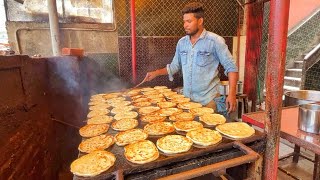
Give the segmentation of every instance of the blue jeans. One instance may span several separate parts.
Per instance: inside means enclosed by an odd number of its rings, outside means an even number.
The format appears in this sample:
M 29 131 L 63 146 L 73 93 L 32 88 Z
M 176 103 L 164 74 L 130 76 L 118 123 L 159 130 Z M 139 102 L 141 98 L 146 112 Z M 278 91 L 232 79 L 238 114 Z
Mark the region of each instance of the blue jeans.
M 227 118 L 228 116 L 227 110 L 226 107 L 226 97 L 224 96 L 219 96 L 221 97 L 217 97 L 213 99 L 215 101 L 216 105 L 216 109 L 217 113 L 221 114 Z

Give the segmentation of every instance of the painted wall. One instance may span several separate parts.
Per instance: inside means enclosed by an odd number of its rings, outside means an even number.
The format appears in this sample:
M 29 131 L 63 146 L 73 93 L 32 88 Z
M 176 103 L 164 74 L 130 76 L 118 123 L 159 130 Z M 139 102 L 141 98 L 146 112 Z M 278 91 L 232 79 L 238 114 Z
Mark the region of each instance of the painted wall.
M 246 36 L 240 36 L 239 57 L 239 66 L 238 64 L 239 72 L 239 81 L 240 81 L 244 82 L 244 78 L 245 64 L 245 56 L 246 40 Z M 233 40 L 233 55 L 234 59 L 237 59 L 237 49 L 238 37 L 234 37 Z
M 320 8 L 320 1 L 318 0 L 292 0 L 290 1 L 289 18 L 288 29 L 289 31 L 298 26 L 306 20 L 307 20 L 308 17 L 318 9 Z
M 21 54 L 26 54 L 31 56 L 36 54 L 40 54 L 42 56 L 52 56 L 51 45 L 50 32 L 48 28 L 48 23 L 15 22 L 8 22 L 7 25 L 9 41 L 14 51 Z M 94 31 L 90 30 L 84 30 L 88 26 L 83 26 L 78 28 L 72 29 L 68 28 L 73 25 L 61 25 L 60 35 L 61 43 L 61 47 L 79 48 L 83 48 L 86 53 L 118 53 L 118 38 L 117 31 L 98 30 Z
M 320 21 L 319 23 L 320 15 L 320 6 L 319 8 L 320 1 L 316 0 L 308 0 L 304 1 L 296 0 L 292 0 L 290 3 L 289 20 L 289 29 L 287 42 L 286 57 L 286 69 L 293 67 L 295 60 L 299 60 L 305 54 L 312 49 L 317 42 L 320 34 Z M 264 10 L 263 29 L 262 40 L 260 61 L 259 68 L 259 79 L 261 83 L 261 87 L 263 87 L 265 80 L 265 74 L 267 58 L 268 32 L 269 21 L 268 21 L 270 10 L 270 6 L 269 2 L 265 4 Z
M 317 40 L 317 39 L 320 35 L 320 8 L 308 21 L 304 23 L 297 29 L 288 36 L 287 49 L 287 65 L 290 66 L 294 60 L 295 60 L 301 55 L 305 54 L 312 49 Z

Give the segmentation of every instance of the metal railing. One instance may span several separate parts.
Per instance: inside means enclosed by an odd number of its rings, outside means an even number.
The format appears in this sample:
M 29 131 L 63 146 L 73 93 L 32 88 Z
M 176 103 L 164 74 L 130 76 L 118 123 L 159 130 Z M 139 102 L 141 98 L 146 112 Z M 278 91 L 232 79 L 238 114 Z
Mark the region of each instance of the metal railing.
M 301 82 L 301 89 L 305 89 L 306 87 L 307 76 L 308 70 L 314 66 L 314 65 L 320 61 L 320 43 L 316 46 L 304 56 L 303 61 L 302 73 Z

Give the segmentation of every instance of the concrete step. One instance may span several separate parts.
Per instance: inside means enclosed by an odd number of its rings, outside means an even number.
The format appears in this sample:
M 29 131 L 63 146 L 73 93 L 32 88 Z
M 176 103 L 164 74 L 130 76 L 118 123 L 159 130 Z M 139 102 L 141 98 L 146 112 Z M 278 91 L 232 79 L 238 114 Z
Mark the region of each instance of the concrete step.
M 287 80 L 300 81 L 301 83 L 301 78 L 293 77 L 288 76 L 284 76 L 284 79 Z
M 297 69 L 293 68 L 291 69 L 287 69 L 285 73 L 285 76 L 296 77 L 297 78 L 301 78 L 302 74 L 302 69 Z
M 302 69 L 303 65 L 303 61 L 295 61 L 294 64 L 294 68 L 297 69 Z
M 300 90 L 300 88 L 298 87 L 290 86 L 284 85 L 283 89 L 285 90 L 283 91 L 293 91 Z
M 287 71 L 291 71 L 302 72 L 302 69 L 300 68 L 289 68 L 291 69 L 287 69 Z
M 289 86 L 300 87 L 301 85 L 301 78 L 294 77 L 290 77 L 286 76 L 284 78 L 284 85 Z

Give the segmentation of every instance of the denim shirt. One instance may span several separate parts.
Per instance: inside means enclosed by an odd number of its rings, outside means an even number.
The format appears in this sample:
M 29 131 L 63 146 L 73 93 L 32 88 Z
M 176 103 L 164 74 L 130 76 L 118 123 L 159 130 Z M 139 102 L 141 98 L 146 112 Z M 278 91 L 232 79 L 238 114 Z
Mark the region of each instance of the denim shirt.
M 219 84 L 220 80 L 218 77 L 218 69 L 219 62 L 224 67 L 226 76 L 230 72 L 238 72 L 238 70 L 231 54 L 229 51 L 224 39 L 220 36 L 214 33 L 207 31 L 204 29 L 200 37 L 194 45 L 192 45 L 189 35 L 183 37 L 179 40 L 177 45 L 175 54 L 173 59 L 171 63 L 167 65 L 167 69 L 170 81 L 173 81 L 173 75 L 182 69 L 183 79 L 183 94 L 187 97 L 191 98 L 193 101 L 201 103 L 203 105 L 207 104 L 217 96 L 218 92 Z

